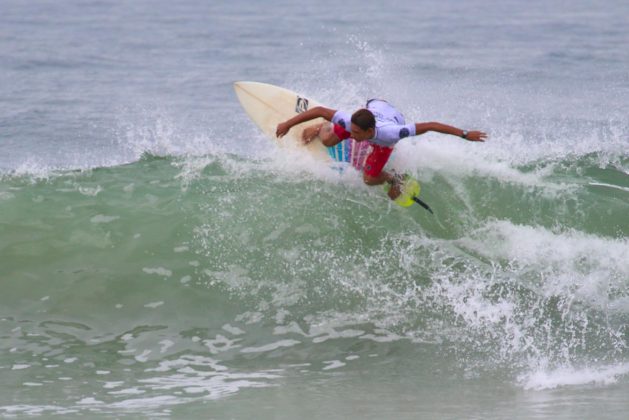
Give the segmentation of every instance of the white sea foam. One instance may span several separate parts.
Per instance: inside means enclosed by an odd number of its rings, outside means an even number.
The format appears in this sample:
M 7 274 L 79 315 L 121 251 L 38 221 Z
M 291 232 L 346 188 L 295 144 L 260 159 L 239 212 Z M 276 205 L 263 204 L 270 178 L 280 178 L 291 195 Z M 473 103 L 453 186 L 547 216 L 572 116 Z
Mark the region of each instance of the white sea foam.
M 627 192 L 629 192 L 629 187 L 624 187 L 605 183 L 591 182 L 587 185 L 596 186 L 605 187 L 619 190 Z
M 135 356 L 135 359 L 138 361 L 143 363 L 148 361 L 148 356 L 153 352 L 150 350 L 145 350 L 140 354 Z
M 161 360 L 158 368 L 146 369 L 146 372 L 159 372 L 160 375 L 138 380 L 141 386 L 115 392 L 119 394 L 151 390 L 152 392 L 159 391 L 165 391 L 176 394 L 182 392 L 203 398 L 216 399 L 238 392 L 242 388 L 255 388 L 273 386 L 270 381 L 280 378 L 277 370 L 272 371 L 242 372 L 231 372 L 211 358 L 199 356 L 184 355 L 176 360 Z M 181 403 L 183 399 L 179 398 L 176 403 Z
M 21 415 L 40 416 L 45 413 L 48 412 L 60 415 L 77 413 L 79 410 L 71 408 L 53 405 L 36 405 L 21 404 L 17 405 L 12 405 L 0 406 L 0 410 L 9 416 Z
M 109 404 L 109 407 L 117 409 L 134 410 L 145 410 L 148 408 L 153 409 L 161 407 L 184 403 L 186 400 L 179 397 L 164 395 L 160 396 L 143 398 L 133 398 Z
M 202 342 L 209 350 L 211 354 L 215 354 L 231 350 L 237 348 L 242 347 L 238 343 L 242 339 L 230 339 L 218 333 L 214 339 L 207 339 Z
M 156 274 L 160 276 L 168 277 L 172 276 L 172 271 L 167 269 L 163 267 L 157 267 L 153 268 L 147 267 L 143 267 L 142 271 L 148 274 Z
M 248 347 L 241 349 L 241 353 L 255 353 L 268 352 L 276 350 L 282 348 L 291 347 L 302 343 L 299 341 L 290 339 L 281 340 L 276 342 L 261 346 L 253 347 Z
M 133 121 L 121 122 L 119 129 L 119 144 L 126 152 L 126 159 L 138 159 L 146 153 L 157 156 L 195 156 L 213 154 L 219 154 L 222 149 L 220 143 L 210 130 L 205 129 L 202 133 L 191 132 L 189 128 L 183 126 L 173 119 L 171 114 L 164 110 L 154 109 L 144 111 L 143 115 Z
M 543 186 L 549 188 L 557 189 L 558 185 L 553 185 L 544 181 L 544 177 L 552 173 L 552 167 L 547 167 L 531 172 L 524 172 L 509 161 L 504 159 L 497 159 L 491 156 L 492 152 L 490 143 L 484 144 L 476 144 L 465 142 L 459 142 L 455 139 L 433 139 L 434 135 L 429 135 L 426 139 L 418 140 L 398 145 L 392 163 L 402 171 L 416 172 L 420 168 L 425 175 L 428 170 L 445 176 L 470 177 L 488 177 L 505 182 L 527 186 Z
M 0 191 L 0 201 L 6 200 L 10 200 L 14 198 L 15 198 L 15 194 L 5 191 Z
M 94 197 L 98 195 L 102 190 L 103 192 L 103 188 L 99 185 L 95 187 L 91 187 L 81 186 L 80 185 L 76 187 L 80 194 L 87 196 Z
M 362 339 L 370 340 L 381 343 L 398 341 L 404 337 L 386 330 L 381 329 L 377 329 L 375 334 L 366 334 L 360 337 Z
M 160 353 L 164 353 L 170 348 L 175 345 L 175 342 L 171 340 L 166 339 L 159 342 L 160 346 L 161 344 Z
M 559 368 L 551 370 L 538 370 L 520 375 L 518 379 L 519 384 L 525 389 L 530 390 L 538 390 L 553 389 L 561 387 L 591 385 L 604 386 L 617 383 L 620 378 L 629 375 L 629 363 L 603 366 L 597 366 L 582 368 Z
M 339 360 L 332 360 L 330 361 L 325 361 L 322 363 L 326 363 L 326 366 L 321 369 L 323 370 L 328 370 L 337 369 L 346 365 L 347 364 Z
M 139 387 L 130 387 L 132 388 L 128 388 L 116 391 L 109 391 L 108 394 L 113 395 L 132 395 L 143 394 L 147 391 L 137 388 Z
M 340 172 L 329 165 L 323 164 L 321 159 L 316 157 L 300 148 L 292 147 L 280 147 L 281 153 L 278 153 L 277 145 L 260 151 L 255 160 L 235 159 L 229 156 L 221 156 L 220 161 L 229 173 L 230 177 L 234 178 L 249 177 L 253 174 L 271 173 L 276 175 L 275 182 L 299 182 L 316 180 L 332 184 L 343 183 L 355 189 L 361 189 L 368 190 L 369 187 L 365 186 L 359 173 L 351 169 Z
M 226 324 L 222 326 L 222 329 L 228 332 L 233 335 L 241 335 L 245 333 L 246 332 L 237 327 L 231 326 L 230 324 Z
M 331 339 L 360 337 L 365 335 L 365 331 L 354 329 L 348 329 L 340 331 L 337 331 L 333 329 L 328 329 L 325 335 L 318 336 L 312 339 L 313 343 L 322 343 L 326 341 Z
M 124 385 L 124 381 L 107 381 L 103 386 L 103 388 L 108 389 L 116 388 L 121 386 Z
M 627 290 L 627 280 L 629 276 L 629 240 L 621 238 L 615 239 L 602 237 L 572 230 L 556 232 L 540 227 L 516 225 L 507 221 L 495 221 L 476 231 L 469 237 L 458 241 L 462 246 L 488 258 L 508 261 L 512 270 L 522 273 L 536 273 L 540 281 L 536 285 L 538 291 L 546 295 L 567 292 L 604 310 L 616 299 L 627 297 L 609 293 L 610 289 Z
M 204 270 L 205 274 L 212 279 L 211 282 L 219 281 L 227 285 L 231 288 L 236 289 L 245 288 L 253 284 L 252 279 L 250 278 L 248 270 L 238 265 L 230 265 L 226 271 L 218 271 Z
M 177 359 L 171 360 L 160 360 L 158 367 L 146 369 L 146 372 L 165 372 L 174 369 L 179 369 L 188 366 L 200 366 L 211 369 L 214 371 L 224 371 L 228 369 L 221 365 L 220 365 L 218 361 L 212 358 L 203 356 L 189 355 L 185 355 Z
M 92 397 L 86 397 L 88 398 L 84 398 L 76 402 L 77 404 L 82 405 L 95 405 L 104 404 L 104 402 L 96 399 Z
M 120 219 L 120 216 L 109 216 L 101 214 L 94 216 L 90 219 L 91 223 L 98 224 L 105 224 Z
M 34 180 L 40 180 L 47 179 L 52 175 L 53 169 L 49 165 L 45 163 L 43 159 L 35 157 L 29 157 L 22 162 L 18 164 L 12 172 L 12 176 L 30 176 Z

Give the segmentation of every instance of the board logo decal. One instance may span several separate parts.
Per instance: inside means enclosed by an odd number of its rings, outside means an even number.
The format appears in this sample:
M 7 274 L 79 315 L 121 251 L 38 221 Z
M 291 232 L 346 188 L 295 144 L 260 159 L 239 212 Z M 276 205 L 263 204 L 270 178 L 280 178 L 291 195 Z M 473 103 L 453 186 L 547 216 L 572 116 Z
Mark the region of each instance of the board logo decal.
M 295 112 L 300 113 L 302 113 L 308 110 L 309 103 L 308 99 L 304 98 L 298 96 L 295 108 Z

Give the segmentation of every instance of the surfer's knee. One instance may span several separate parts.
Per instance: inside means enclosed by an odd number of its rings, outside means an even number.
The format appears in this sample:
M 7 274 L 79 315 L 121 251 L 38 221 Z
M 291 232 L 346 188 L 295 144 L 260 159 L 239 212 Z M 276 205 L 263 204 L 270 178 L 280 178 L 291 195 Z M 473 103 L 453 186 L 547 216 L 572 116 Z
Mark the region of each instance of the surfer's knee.
M 330 147 L 334 146 L 340 142 L 339 137 L 334 133 L 333 128 L 333 123 L 323 123 L 319 132 L 319 136 L 322 142 L 325 146 Z
M 323 144 L 327 147 L 332 147 L 338 144 L 338 139 L 331 136 L 332 137 L 329 137 L 321 138 Z
M 371 186 L 376 185 L 382 184 L 383 180 L 378 176 L 379 177 L 374 177 L 365 173 L 363 173 L 363 179 L 364 183 Z

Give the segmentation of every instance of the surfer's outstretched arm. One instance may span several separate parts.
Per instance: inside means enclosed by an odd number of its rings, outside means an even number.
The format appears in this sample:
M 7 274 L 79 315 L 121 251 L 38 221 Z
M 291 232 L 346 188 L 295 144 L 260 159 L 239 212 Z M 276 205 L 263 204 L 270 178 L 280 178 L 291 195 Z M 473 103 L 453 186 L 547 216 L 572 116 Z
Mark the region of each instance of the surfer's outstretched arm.
M 294 126 L 301 123 L 317 118 L 321 117 L 329 121 L 331 121 L 333 117 L 336 112 L 336 110 L 331 109 L 319 106 L 318 106 L 299 114 L 292 118 L 277 125 L 276 134 L 278 138 L 282 137 L 287 134 L 290 129 Z
M 415 123 L 416 135 L 420 135 L 430 131 L 432 131 L 461 137 L 469 141 L 474 141 L 483 142 L 487 137 L 486 133 L 479 131 L 467 131 L 448 125 L 436 122 L 428 122 L 424 123 Z

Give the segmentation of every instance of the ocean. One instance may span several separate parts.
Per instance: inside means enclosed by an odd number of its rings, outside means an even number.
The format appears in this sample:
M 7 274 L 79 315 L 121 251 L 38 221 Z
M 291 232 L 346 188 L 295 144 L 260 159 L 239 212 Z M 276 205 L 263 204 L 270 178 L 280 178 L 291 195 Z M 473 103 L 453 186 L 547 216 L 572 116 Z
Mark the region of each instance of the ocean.
M 626 418 L 629 405 L 629 2 L 623 1 L 405 1 L 390 3 L 264 1 L 40 1 L 0 0 L 0 417 L 30 417 L 272 419 L 381 419 Z M 372 97 L 386 98 L 410 121 L 437 121 L 490 135 L 484 144 L 435 133 L 401 140 L 389 164 L 418 178 L 434 216 L 417 206 L 404 209 L 389 202 L 381 187 L 367 187 L 356 170 L 339 172 L 306 155 L 279 149 L 254 126 L 238 103 L 232 85 L 240 79 L 272 83 L 303 93 L 335 109 L 354 111 Z

